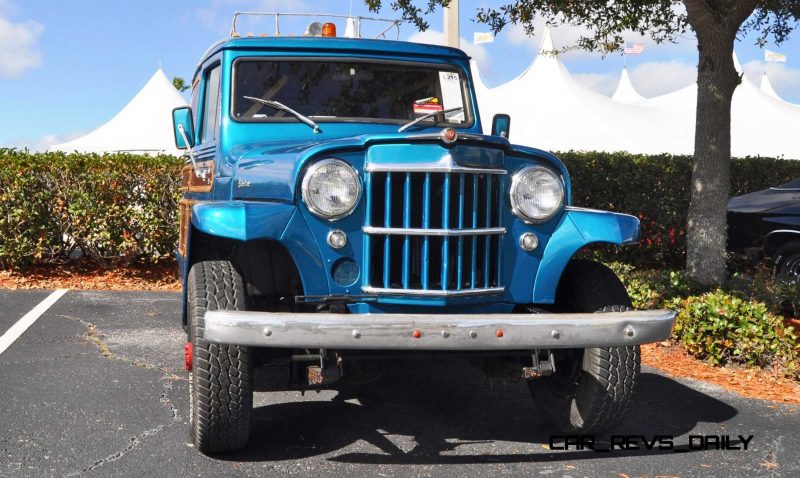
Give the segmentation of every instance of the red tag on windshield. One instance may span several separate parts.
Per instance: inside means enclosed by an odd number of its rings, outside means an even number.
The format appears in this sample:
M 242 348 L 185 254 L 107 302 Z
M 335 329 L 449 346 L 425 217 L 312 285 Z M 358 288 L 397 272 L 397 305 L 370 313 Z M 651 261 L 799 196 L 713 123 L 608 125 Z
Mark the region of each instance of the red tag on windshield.
M 442 111 L 444 109 L 442 104 L 437 102 L 427 102 L 423 103 L 414 103 L 413 108 L 414 114 L 426 114 L 432 112 Z

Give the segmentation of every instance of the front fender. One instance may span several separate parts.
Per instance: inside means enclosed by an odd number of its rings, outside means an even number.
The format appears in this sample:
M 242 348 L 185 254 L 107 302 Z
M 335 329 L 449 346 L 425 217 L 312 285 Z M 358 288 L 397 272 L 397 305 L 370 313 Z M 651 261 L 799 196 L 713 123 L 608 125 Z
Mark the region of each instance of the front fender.
M 562 273 L 568 262 L 577 251 L 589 244 L 604 243 L 623 245 L 637 243 L 639 235 L 639 220 L 633 216 L 611 212 L 568 207 L 558 226 L 546 245 L 535 279 L 533 294 L 533 303 L 554 303 L 557 286 Z
M 800 241 L 800 231 L 788 229 L 778 229 L 767 234 L 763 242 L 763 249 L 765 257 L 771 258 L 784 243 L 792 241 Z
M 295 205 L 282 203 L 239 201 L 225 201 L 195 204 L 192 210 L 192 225 L 198 230 L 210 235 L 241 241 L 265 239 L 279 241 L 286 247 L 298 270 L 306 295 L 322 295 L 330 293 L 326 279 L 320 279 L 319 271 L 323 270 L 323 261 L 313 235 Z
M 297 207 L 291 204 L 260 202 L 232 201 L 223 202 L 200 203 L 193 206 L 191 219 L 193 227 L 198 230 L 211 235 L 242 241 L 258 239 L 280 239 Z

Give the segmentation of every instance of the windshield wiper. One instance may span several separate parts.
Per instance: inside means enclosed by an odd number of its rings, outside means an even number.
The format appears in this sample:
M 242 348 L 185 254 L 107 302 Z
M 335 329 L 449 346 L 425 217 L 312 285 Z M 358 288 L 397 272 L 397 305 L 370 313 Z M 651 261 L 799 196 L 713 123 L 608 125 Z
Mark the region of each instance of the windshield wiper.
M 445 115 L 452 112 L 463 110 L 463 105 L 458 107 L 451 108 L 438 111 L 434 111 L 423 115 L 406 124 L 399 128 L 398 132 L 402 132 L 415 125 L 425 120 L 438 115 Z
M 263 104 L 265 105 L 291 114 L 299 120 L 313 129 L 314 133 L 320 133 L 322 132 L 318 124 L 308 117 L 277 101 L 271 100 L 265 100 L 260 98 L 247 96 L 242 96 L 246 99 Z

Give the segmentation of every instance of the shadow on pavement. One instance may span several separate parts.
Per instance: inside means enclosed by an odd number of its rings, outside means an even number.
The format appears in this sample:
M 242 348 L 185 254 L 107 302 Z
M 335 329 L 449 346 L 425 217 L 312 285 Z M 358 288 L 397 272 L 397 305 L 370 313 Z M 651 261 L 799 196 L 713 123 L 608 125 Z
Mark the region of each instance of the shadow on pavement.
M 547 425 L 534 407 L 525 385 L 518 383 L 492 387 L 461 361 L 435 362 L 412 362 L 393 367 L 383 378 L 373 384 L 341 390 L 333 400 L 283 403 L 256 408 L 250 444 L 248 449 L 218 457 L 224 460 L 247 461 L 295 460 L 334 452 L 360 441 L 356 450 L 328 458 L 338 462 L 377 464 L 452 464 L 542 462 L 671 453 L 657 450 L 618 451 L 603 454 L 590 450 L 564 452 L 546 450 L 550 434 L 559 434 Z M 678 436 L 690 432 L 700 422 L 720 423 L 732 419 L 739 412 L 730 405 L 657 374 L 642 373 L 639 389 L 625 422 L 614 433 L 646 436 L 665 435 Z M 513 442 L 524 444 L 529 453 L 504 453 L 491 445 L 496 442 Z M 681 451 L 682 442 L 676 441 L 676 448 Z

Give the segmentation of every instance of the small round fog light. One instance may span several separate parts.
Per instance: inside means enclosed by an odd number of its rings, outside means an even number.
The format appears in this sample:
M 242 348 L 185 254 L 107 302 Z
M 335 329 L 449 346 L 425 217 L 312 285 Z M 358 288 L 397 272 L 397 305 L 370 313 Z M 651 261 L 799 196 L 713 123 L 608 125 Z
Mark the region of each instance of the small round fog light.
M 359 268 L 357 263 L 350 259 L 343 259 L 338 261 L 334 264 L 331 272 L 335 283 L 342 287 L 348 287 L 354 285 L 357 281 L 359 277 Z
M 519 243 L 521 248 L 526 251 L 531 251 L 535 250 L 538 246 L 539 242 L 538 237 L 533 233 L 525 233 L 520 236 Z
M 342 231 L 337 229 L 330 231 L 327 237 L 327 241 L 330 246 L 334 249 L 340 249 L 344 247 L 347 243 L 347 238 L 346 234 Z

